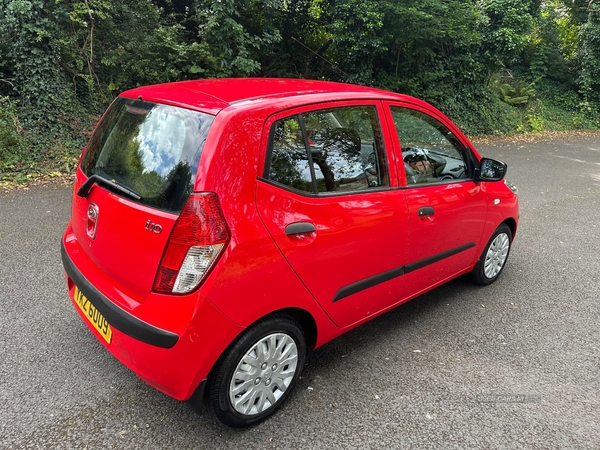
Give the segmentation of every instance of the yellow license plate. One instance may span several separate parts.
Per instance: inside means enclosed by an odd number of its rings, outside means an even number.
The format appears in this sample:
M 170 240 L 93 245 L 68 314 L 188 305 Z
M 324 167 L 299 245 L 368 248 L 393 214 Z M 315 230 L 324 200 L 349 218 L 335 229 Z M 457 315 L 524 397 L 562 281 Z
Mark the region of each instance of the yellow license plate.
M 112 335 L 112 329 L 107 321 L 81 291 L 75 286 L 74 299 L 76 304 L 84 314 L 84 315 L 105 340 L 109 344 L 111 343 Z

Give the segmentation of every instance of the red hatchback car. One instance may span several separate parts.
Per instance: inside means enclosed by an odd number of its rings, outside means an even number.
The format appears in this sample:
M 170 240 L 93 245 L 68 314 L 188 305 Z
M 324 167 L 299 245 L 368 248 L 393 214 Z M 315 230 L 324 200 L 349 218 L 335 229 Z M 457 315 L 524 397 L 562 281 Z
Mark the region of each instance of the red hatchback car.
M 504 180 L 506 164 L 480 156 L 464 135 L 438 110 L 418 99 L 368 87 L 319 81 L 283 79 L 221 79 L 183 82 L 137 88 L 121 94 L 106 111 L 82 155 L 76 174 L 71 217 L 62 242 L 62 256 L 70 297 L 84 321 L 106 348 L 145 381 L 172 397 L 207 406 L 219 420 L 232 427 L 246 427 L 266 419 L 287 399 L 302 370 L 307 350 L 317 348 L 349 330 L 453 278 L 469 273 L 475 282 L 487 285 L 498 278 L 507 260 L 518 222 L 518 201 L 515 187 Z

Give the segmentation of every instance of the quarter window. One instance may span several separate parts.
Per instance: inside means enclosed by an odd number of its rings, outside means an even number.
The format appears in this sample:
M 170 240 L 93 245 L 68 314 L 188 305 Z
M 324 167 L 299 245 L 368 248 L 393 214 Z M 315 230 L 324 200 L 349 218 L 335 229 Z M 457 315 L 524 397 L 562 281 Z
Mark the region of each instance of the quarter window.
M 274 125 L 273 130 L 272 149 L 271 153 L 272 155 L 269 173 L 269 179 L 276 182 L 290 187 L 294 189 L 309 192 L 313 192 L 313 184 L 310 164 L 298 116 L 277 121 Z
M 297 115 L 276 121 L 272 127 L 270 152 L 271 157 L 267 172 L 269 180 L 296 190 L 317 194 L 346 192 L 385 186 L 389 185 L 380 128 L 375 108 L 371 106 L 356 106 L 315 111 Z
M 428 115 L 418 111 L 399 107 L 391 107 L 391 111 L 401 147 L 408 184 L 450 182 L 462 179 L 470 178 L 469 159 L 469 153 L 452 132 L 437 120 Z

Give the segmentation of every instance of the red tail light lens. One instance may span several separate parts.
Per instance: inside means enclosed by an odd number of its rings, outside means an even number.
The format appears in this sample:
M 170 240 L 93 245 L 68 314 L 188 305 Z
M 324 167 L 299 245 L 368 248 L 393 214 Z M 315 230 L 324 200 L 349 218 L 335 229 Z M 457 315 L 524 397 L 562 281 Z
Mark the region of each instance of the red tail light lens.
M 182 294 L 191 292 L 198 287 L 201 281 L 214 264 L 226 246 L 230 238 L 230 233 L 219 204 L 217 195 L 213 193 L 191 194 L 176 222 L 163 255 L 153 286 L 153 291 L 165 294 Z

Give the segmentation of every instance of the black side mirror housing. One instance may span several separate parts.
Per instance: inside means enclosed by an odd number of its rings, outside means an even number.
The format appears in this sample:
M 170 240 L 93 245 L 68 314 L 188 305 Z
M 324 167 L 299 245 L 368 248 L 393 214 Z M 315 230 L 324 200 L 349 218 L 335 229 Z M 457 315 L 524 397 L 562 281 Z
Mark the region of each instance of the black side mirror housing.
M 492 182 L 501 181 L 505 177 L 507 170 L 507 166 L 504 162 L 497 160 L 489 158 L 482 158 L 479 163 L 478 167 L 476 167 L 475 174 L 475 181 L 477 182 L 481 181 Z

